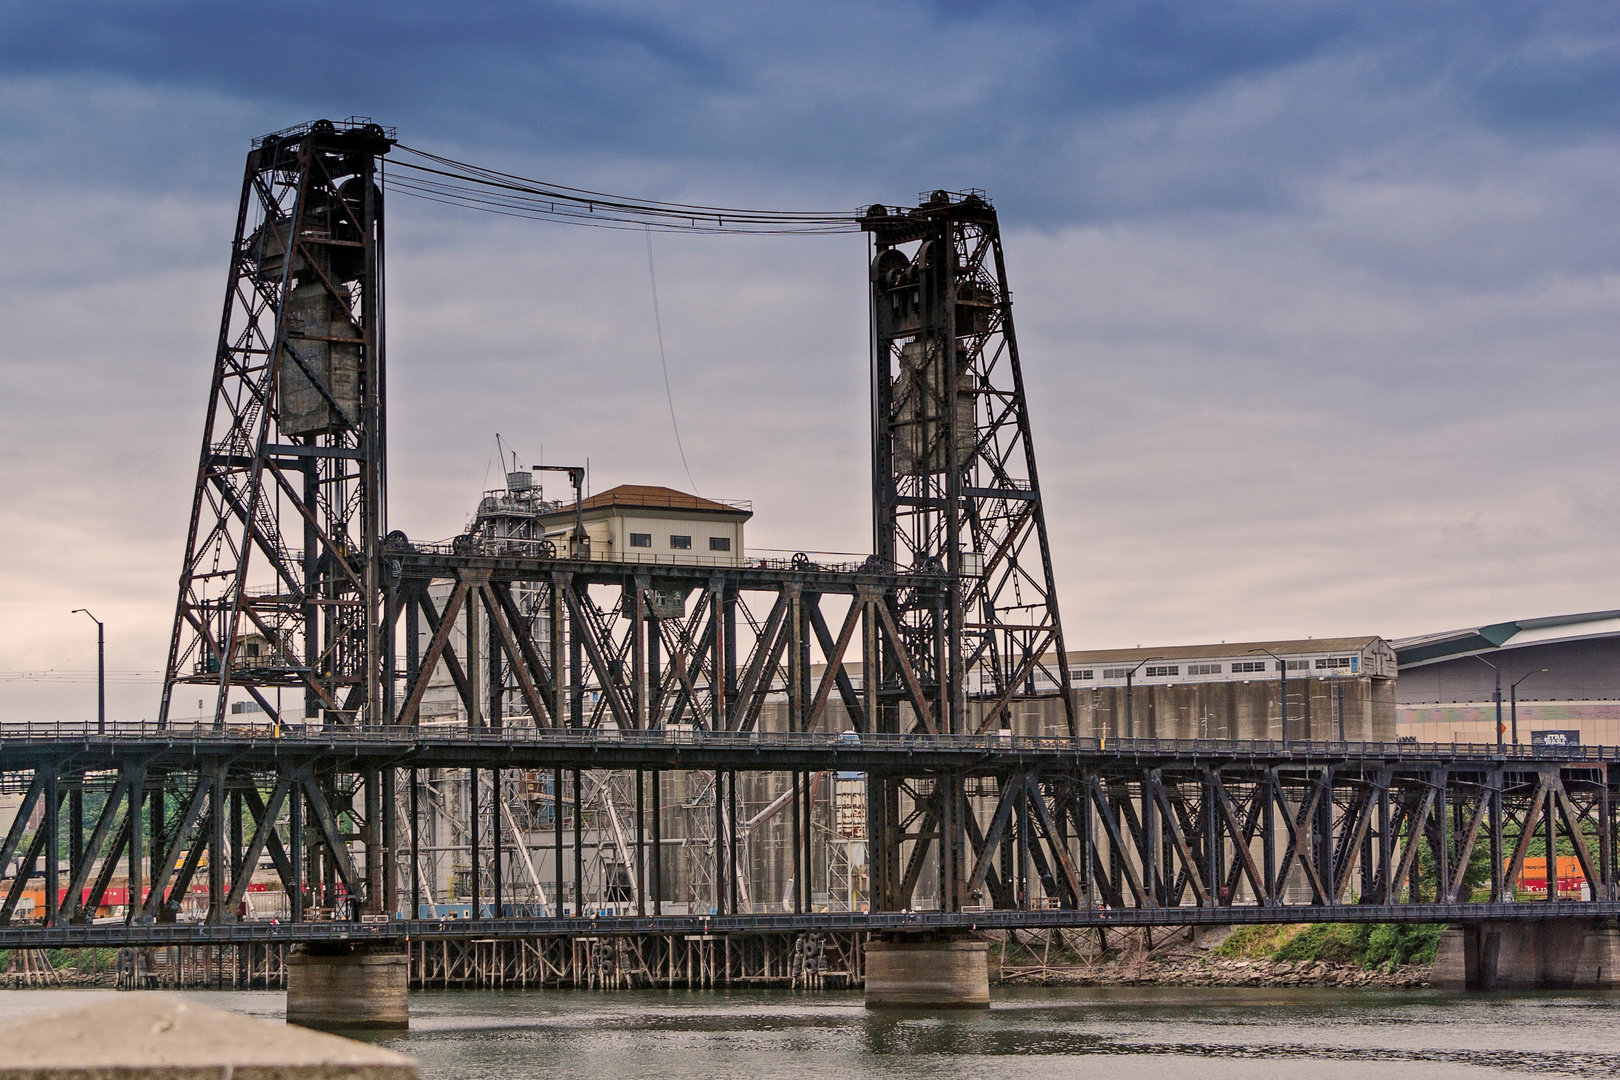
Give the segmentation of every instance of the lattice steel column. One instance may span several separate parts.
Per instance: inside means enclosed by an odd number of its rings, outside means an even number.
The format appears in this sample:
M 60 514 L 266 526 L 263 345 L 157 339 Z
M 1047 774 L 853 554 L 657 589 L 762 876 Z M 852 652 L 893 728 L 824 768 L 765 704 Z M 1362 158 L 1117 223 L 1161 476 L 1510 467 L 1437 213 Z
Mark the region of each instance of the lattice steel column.
M 914 208 L 871 207 L 861 221 L 877 248 L 871 267 L 873 334 L 873 500 L 876 555 L 903 574 L 945 573 L 949 586 L 903 585 L 897 598 L 901 647 L 884 665 L 882 695 L 897 701 L 906 662 L 931 696 L 940 731 L 980 731 L 1003 724 L 1012 701 L 1061 695 L 1070 734 L 1075 723 L 1051 562 L 996 212 L 981 194 L 935 191 Z
M 278 723 L 282 721 L 272 690 L 295 690 L 303 716 L 381 724 L 384 665 L 378 547 L 386 531 L 382 258 L 383 234 L 379 160 L 393 145 L 391 131 L 353 118 L 341 123 L 317 121 L 258 139 L 248 154 L 160 712 L 160 723 L 168 723 L 175 685 L 195 682 L 213 687 L 213 721 L 223 724 L 230 687 L 243 686 Z

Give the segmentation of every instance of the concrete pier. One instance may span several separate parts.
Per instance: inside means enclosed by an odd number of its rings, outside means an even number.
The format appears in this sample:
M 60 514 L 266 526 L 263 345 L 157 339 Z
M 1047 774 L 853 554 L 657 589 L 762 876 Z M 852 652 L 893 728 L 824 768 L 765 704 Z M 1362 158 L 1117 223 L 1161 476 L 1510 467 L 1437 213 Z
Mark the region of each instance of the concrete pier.
M 1429 984 L 1435 988 L 1476 990 L 1607 989 L 1620 987 L 1620 928 L 1613 919 L 1553 918 L 1537 920 L 1486 923 L 1445 930 Z
M 403 1029 L 408 1027 L 408 955 L 403 945 L 310 945 L 295 946 L 287 958 L 287 1022 L 306 1027 L 324 1029 Z
M 989 1008 L 987 942 L 976 940 L 900 940 L 867 942 L 865 957 L 865 1004 L 867 1008 L 937 1009 L 942 1008 Z

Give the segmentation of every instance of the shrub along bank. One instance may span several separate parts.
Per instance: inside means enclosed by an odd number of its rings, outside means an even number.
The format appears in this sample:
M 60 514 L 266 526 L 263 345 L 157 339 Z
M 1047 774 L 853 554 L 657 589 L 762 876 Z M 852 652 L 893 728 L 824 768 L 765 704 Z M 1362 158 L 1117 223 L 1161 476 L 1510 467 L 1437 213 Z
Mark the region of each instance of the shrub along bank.
M 1171 932 L 1109 931 L 1106 948 L 1084 935 L 1064 936 L 1032 932 L 992 935 L 992 977 L 1001 982 L 1083 986 L 1142 985 L 1233 987 L 1335 986 L 1373 988 L 1410 988 L 1426 986 L 1444 926 L 1318 924 L 1247 926 L 1224 930 Z
M 1213 952 L 1220 958 L 1315 964 L 1319 962 L 1388 970 L 1408 965 L 1433 965 L 1444 926 L 1432 925 L 1362 924 L 1316 924 L 1312 925 L 1246 926 L 1235 929 Z

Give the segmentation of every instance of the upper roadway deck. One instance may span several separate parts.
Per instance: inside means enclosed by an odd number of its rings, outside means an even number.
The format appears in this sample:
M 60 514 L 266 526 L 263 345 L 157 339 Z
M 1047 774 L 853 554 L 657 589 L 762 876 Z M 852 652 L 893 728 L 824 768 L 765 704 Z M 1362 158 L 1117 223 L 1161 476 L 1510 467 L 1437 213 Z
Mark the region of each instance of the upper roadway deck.
M 31 769 L 39 762 L 71 760 L 76 769 L 94 769 L 99 761 L 111 766 L 138 754 L 149 767 L 185 768 L 204 759 L 228 758 L 234 767 L 267 770 L 319 761 L 361 767 L 655 769 L 766 771 L 804 769 L 860 772 L 1049 770 L 1126 765 L 1135 768 L 1157 764 L 1275 766 L 1521 766 L 1620 763 L 1620 746 L 1506 746 L 1388 742 L 1289 742 L 1250 740 L 1177 740 L 970 735 L 734 732 L 685 729 L 621 730 L 617 729 L 485 728 L 439 725 L 350 728 L 331 726 L 224 726 L 109 723 L 101 734 L 94 724 L 32 724 L 0 723 L 0 771 Z

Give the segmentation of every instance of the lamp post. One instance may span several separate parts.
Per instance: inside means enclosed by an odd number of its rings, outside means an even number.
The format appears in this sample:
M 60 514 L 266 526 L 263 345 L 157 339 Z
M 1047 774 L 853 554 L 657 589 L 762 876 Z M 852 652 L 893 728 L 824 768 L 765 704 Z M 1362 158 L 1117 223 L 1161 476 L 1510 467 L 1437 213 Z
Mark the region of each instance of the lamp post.
M 1267 649 L 1261 648 L 1247 649 L 1247 653 L 1264 653 L 1277 661 L 1280 674 L 1281 692 L 1281 740 L 1285 748 L 1289 742 L 1287 705 L 1288 705 L 1287 677 L 1286 675 L 1287 665 L 1284 659 Z
M 84 613 L 94 621 L 98 628 L 98 734 L 105 734 L 105 667 L 104 624 L 86 609 L 73 609 L 72 613 Z
M 1161 656 L 1151 656 L 1140 661 L 1126 672 L 1127 710 L 1127 737 L 1134 738 L 1133 688 L 1134 675 L 1143 665 L 1152 661 L 1165 659 Z
M 1495 707 L 1496 731 L 1496 741 L 1498 750 L 1503 749 L 1504 734 L 1501 682 L 1501 673 L 1498 665 L 1476 655 L 1476 659 L 1492 668 L 1495 675 L 1495 686 L 1493 696 Z
M 1514 745 L 1518 745 L 1517 721 L 1516 714 L 1516 689 L 1520 682 L 1537 673 L 1545 673 L 1548 669 L 1543 668 L 1534 670 L 1527 673 L 1511 683 L 1510 688 L 1510 713 L 1512 729 L 1512 740 Z

